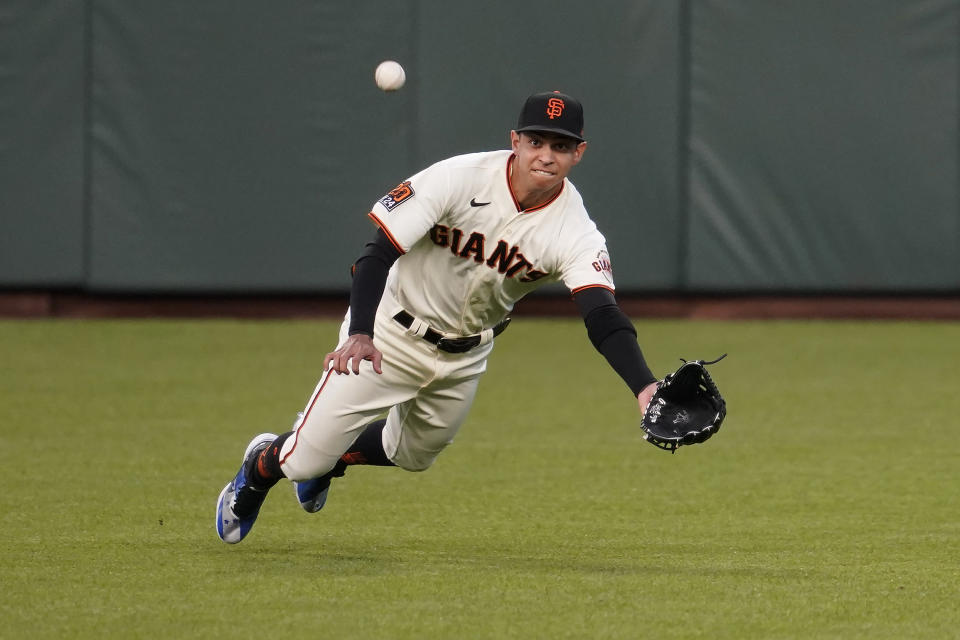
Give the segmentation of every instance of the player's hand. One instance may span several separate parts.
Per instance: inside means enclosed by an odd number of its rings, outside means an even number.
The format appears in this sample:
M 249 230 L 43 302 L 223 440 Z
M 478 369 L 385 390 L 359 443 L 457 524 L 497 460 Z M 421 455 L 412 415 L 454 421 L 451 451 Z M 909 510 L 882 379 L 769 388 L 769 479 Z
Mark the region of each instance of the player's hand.
M 647 407 L 657 389 L 657 382 L 652 382 L 643 389 L 637 397 L 641 415 L 644 415 Z
M 372 362 L 374 371 L 378 374 L 382 374 L 382 354 L 374 345 L 373 340 L 370 336 L 363 334 L 354 334 L 347 339 L 342 346 L 326 355 L 324 361 L 324 372 L 329 367 L 338 374 L 349 374 L 351 370 L 355 374 L 359 374 L 360 361 L 367 360 Z

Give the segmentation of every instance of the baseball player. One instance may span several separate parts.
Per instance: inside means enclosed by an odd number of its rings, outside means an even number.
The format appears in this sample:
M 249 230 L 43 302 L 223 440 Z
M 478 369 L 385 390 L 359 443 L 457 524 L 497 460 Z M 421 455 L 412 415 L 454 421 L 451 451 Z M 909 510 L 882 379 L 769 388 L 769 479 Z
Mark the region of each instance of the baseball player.
M 563 282 L 571 291 L 593 344 L 631 389 L 642 413 L 656 389 L 656 379 L 644 361 L 633 325 L 616 304 L 610 260 L 604 238 L 586 212 L 580 195 L 566 176 L 585 153 L 582 104 L 568 94 L 550 92 L 531 95 L 522 107 L 517 128 L 510 132 L 511 149 L 457 156 L 438 162 L 401 183 L 375 203 L 369 216 L 379 229 L 354 264 L 350 303 L 335 350 L 325 356 L 323 375 L 291 431 L 278 436 L 268 433 L 255 437 L 246 448 L 240 470 L 219 494 L 216 527 L 222 541 L 236 544 L 250 532 L 269 489 L 284 476 L 294 482 L 301 506 L 310 513 L 324 507 L 332 478 L 342 476 L 349 465 L 398 466 L 409 471 L 425 471 L 453 439 L 467 415 L 497 335 L 506 329 L 514 303 L 544 283 Z

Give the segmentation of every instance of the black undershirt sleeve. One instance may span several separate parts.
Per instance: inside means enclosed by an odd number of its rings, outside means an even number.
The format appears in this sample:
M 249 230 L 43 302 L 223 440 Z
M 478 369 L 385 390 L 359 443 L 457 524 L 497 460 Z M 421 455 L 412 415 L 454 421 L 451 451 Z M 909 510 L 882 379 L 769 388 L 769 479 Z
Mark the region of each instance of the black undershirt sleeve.
M 382 297 L 389 269 L 400 256 L 400 252 L 391 242 L 383 230 L 378 229 L 375 239 L 366 245 L 364 250 L 352 267 L 353 278 L 350 297 L 351 320 L 349 330 L 349 335 L 360 333 L 373 337 L 376 311 Z
M 590 287 L 574 294 L 574 298 L 587 329 L 588 335 L 595 347 L 605 358 L 613 369 L 623 379 L 634 394 L 638 395 L 647 385 L 657 380 L 646 363 L 638 343 L 635 328 L 619 307 L 612 292 L 601 287 Z

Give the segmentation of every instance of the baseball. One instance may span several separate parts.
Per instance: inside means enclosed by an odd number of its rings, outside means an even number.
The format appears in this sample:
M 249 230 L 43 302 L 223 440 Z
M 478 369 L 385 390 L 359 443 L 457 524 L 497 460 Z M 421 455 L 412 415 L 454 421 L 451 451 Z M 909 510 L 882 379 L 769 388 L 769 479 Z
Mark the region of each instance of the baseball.
M 375 80 L 378 87 L 384 91 L 396 91 L 403 87 L 405 83 L 405 72 L 402 66 L 398 62 L 391 60 L 387 60 L 380 63 L 375 70 Z

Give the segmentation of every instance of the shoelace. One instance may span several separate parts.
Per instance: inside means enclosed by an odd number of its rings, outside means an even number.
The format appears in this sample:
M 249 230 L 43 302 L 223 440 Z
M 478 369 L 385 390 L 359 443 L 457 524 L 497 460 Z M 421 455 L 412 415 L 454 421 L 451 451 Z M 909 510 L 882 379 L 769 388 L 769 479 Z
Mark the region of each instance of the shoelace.
M 241 519 L 247 517 L 256 511 L 263 502 L 267 494 L 267 490 L 258 490 L 247 484 L 236 494 L 233 506 L 233 511 L 236 516 Z

